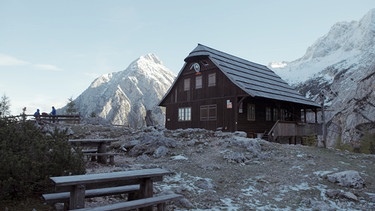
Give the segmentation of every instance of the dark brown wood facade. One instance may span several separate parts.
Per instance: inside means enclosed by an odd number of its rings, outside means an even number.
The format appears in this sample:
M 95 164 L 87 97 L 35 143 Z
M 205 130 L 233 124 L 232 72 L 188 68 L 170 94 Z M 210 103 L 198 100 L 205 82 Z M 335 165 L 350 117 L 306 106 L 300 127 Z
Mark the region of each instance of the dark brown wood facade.
M 304 122 L 306 118 L 306 110 L 316 110 L 316 106 L 314 106 L 251 95 L 239 87 L 237 83 L 220 69 L 215 62 L 211 60 L 209 56 L 199 56 L 189 57 L 184 61 L 186 62 L 179 75 L 170 89 L 159 105 L 166 108 L 166 129 L 193 128 L 202 128 L 210 130 L 215 130 L 219 129 L 230 132 L 239 131 L 246 131 L 249 137 L 255 137 L 259 134 L 263 134 L 268 133 L 278 120 L 289 121 Z M 197 72 L 193 66 L 198 63 L 201 69 Z

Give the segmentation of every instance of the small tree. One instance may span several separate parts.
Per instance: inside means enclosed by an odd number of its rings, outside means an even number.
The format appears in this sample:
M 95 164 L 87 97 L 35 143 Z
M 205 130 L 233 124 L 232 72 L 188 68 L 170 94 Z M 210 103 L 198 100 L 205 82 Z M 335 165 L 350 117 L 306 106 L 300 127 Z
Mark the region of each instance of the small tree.
M 97 116 L 95 112 L 92 112 L 90 115 L 91 118 L 95 118 Z
M 71 97 L 68 99 L 69 103 L 68 101 L 67 106 L 66 113 L 68 114 L 72 114 L 77 113 L 76 105 L 72 97 Z
M 4 94 L 1 98 L 0 103 L 0 118 L 3 117 L 10 115 L 10 101 L 8 97 Z
M 56 128 L 52 131 L 47 132 L 43 131 L 30 121 L 20 122 L 10 119 L 6 120 L 0 119 L 0 204 L 2 204 L 2 200 L 15 199 L 21 199 L 33 196 L 38 196 L 51 188 L 49 177 L 54 176 L 62 176 L 74 174 L 81 174 L 85 173 L 83 155 L 79 149 L 72 150 L 72 147 L 68 141 L 67 129 L 61 131 Z

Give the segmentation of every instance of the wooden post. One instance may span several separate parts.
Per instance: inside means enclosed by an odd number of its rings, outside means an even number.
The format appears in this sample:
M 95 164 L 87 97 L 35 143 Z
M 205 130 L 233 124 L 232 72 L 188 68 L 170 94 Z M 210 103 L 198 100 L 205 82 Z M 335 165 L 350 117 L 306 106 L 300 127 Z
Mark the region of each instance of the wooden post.
M 166 211 L 166 203 L 161 203 L 157 205 L 157 210 L 160 211 Z
M 153 197 L 153 183 L 152 179 L 148 178 L 149 179 L 143 179 L 140 184 L 140 198 L 146 198 Z M 151 205 L 150 207 L 146 207 L 141 209 L 141 211 L 152 211 L 153 209 L 153 207 Z
M 115 164 L 114 155 L 109 155 L 110 160 L 110 164 L 113 165 Z
M 71 190 L 70 195 L 69 209 L 71 209 L 84 208 L 85 204 L 85 185 L 77 185 Z
M 322 125 L 323 123 L 322 128 L 323 126 L 322 130 L 323 142 L 323 147 L 326 148 L 326 122 L 325 118 L 324 103 L 324 96 L 322 93 L 321 111 L 322 109 Z
M 105 153 L 106 151 L 106 143 L 104 142 L 100 142 L 98 146 L 98 153 Z M 101 163 L 106 164 L 107 162 L 107 156 L 105 155 L 99 155 L 98 158 L 98 162 Z

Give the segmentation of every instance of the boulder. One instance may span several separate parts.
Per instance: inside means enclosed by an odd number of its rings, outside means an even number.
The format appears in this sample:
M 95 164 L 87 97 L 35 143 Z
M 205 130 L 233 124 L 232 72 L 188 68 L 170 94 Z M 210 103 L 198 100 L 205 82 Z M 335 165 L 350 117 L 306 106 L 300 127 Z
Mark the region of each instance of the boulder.
M 326 191 L 326 195 L 331 198 L 341 198 L 348 199 L 352 201 L 358 201 L 358 199 L 356 195 L 350 192 L 346 192 L 341 190 L 331 190 L 331 189 Z
M 331 183 L 336 183 L 341 186 L 345 187 L 358 188 L 362 188 L 365 186 L 365 182 L 364 179 L 362 179 L 358 172 L 353 170 L 347 170 L 349 171 L 344 171 L 328 175 L 327 176 L 328 181 L 333 182 Z

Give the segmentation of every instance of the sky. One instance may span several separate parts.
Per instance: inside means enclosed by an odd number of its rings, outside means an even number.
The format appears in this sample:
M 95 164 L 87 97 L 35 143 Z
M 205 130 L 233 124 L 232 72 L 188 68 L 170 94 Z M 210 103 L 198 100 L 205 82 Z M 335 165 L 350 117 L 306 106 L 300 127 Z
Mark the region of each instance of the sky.
M 65 106 L 70 98 L 75 99 L 88 87 L 94 79 L 104 74 L 125 70 L 131 62 L 143 55 L 153 53 L 162 61 L 164 65 L 177 75 L 184 63 L 184 59 L 199 43 L 260 64 L 267 65 L 271 62 L 280 61 L 293 61 L 303 56 L 307 48 L 319 38 L 327 33 L 333 24 L 344 21 L 359 21 L 370 9 L 375 8 L 375 0 L 316 0 L 312 1 L 290 0 L 238 0 L 234 1 L 214 0 L 191 0 L 187 1 L 169 0 L 63 0 L 0 0 L 0 95 L 9 97 L 12 115 L 21 114 L 23 106 L 27 108 L 26 113 L 31 114 L 38 108 L 43 112 L 50 113 L 52 105 L 58 108 Z

